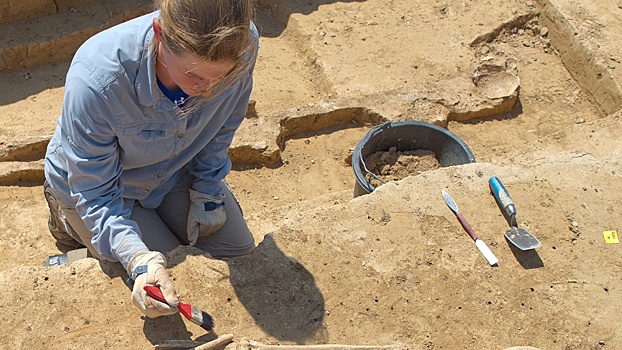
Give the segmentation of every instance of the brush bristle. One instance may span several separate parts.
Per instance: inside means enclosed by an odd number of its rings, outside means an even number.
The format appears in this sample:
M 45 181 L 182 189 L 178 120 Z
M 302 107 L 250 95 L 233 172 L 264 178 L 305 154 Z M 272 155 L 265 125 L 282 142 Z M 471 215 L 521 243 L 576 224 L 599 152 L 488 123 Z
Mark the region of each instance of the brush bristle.
M 213 329 L 214 325 L 213 319 L 212 316 L 204 312 L 202 312 L 201 316 L 202 320 L 201 324 L 198 325 L 208 331 L 210 331 Z
M 213 319 L 211 315 L 194 307 L 192 307 L 192 316 L 190 320 L 204 329 L 208 331 L 210 331 L 213 329 L 214 325 Z

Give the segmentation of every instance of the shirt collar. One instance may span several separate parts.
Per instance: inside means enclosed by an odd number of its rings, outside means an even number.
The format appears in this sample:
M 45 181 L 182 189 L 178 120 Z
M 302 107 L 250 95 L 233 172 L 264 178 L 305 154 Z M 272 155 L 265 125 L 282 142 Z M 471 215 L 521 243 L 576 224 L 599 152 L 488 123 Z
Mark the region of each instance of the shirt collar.
M 157 84 L 156 71 L 156 56 L 151 47 L 154 36 L 153 29 L 150 29 L 147 33 L 144 40 L 143 47 L 144 47 L 135 84 L 135 89 L 140 103 L 145 106 L 153 106 L 155 110 L 164 111 L 169 111 L 176 108 L 175 104 L 166 97 L 159 88 Z

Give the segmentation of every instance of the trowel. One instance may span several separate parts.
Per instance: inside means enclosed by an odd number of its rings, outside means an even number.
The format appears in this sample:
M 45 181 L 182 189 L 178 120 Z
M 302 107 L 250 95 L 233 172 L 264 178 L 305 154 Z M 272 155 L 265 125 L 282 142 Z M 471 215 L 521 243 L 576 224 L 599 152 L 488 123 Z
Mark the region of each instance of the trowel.
M 509 194 L 499 178 L 493 176 L 489 180 L 490 189 L 494 197 L 504 214 L 510 226 L 510 228 L 503 233 L 507 239 L 518 248 L 521 250 L 529 250 L 542 247 L 542 244 L 532 235 L 527 230 L 518 227 L 516 219 L 516 207 Z

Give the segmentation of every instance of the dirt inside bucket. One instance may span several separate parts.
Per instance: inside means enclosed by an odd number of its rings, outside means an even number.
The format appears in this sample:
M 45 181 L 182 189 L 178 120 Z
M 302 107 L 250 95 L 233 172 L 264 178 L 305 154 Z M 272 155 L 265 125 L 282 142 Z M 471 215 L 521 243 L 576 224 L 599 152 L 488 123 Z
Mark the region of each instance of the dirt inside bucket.
M 437 169 L 441 167 L 434 152 L 425 149 L 402 151 L 397 151 L 396 147 L 392 147 L 387 151 L 374 152 L 364 159 L 367 169 L 385 182 L 396 181 L 409 176 L 413 176 L 425 171 Z M 378 187 L 384 183 L 370 174 L 366 174 L 365 178 L 373 187 Z

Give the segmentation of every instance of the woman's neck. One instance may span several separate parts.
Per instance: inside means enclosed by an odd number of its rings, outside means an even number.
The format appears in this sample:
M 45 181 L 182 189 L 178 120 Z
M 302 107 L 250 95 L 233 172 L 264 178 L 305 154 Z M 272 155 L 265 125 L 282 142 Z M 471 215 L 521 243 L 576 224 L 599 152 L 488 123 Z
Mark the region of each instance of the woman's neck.
M 164 86 L 168 89 L 173 92 L 177 92 L 181 90 L 177 84 L 171 79 L 166 66 L 160 58 L 161 56 L 162 45 L 158 43 L 156 53 L 156 76 Z

